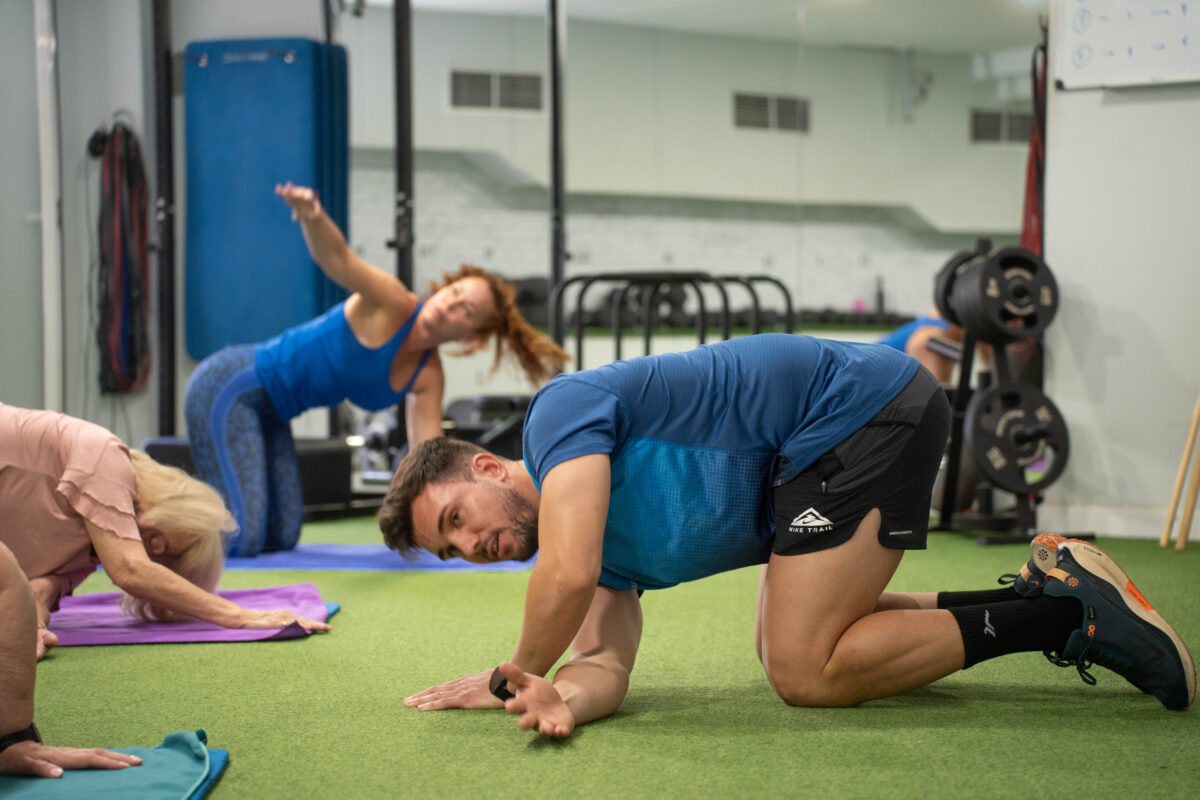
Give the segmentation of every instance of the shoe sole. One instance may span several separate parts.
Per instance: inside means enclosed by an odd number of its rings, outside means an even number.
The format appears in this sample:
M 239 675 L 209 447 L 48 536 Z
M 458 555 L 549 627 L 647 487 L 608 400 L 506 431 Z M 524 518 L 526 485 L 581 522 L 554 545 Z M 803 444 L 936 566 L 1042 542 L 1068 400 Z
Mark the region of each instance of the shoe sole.
M 1187 710 L 1195 699 L 1196 687 L 1196 669 L 1189 649 L 1173 628 L 1136 587 L 1119 565 L 1101 549 L 1089 543 L 1073 539 L 1063 539 L 1055 549 L 1067 549 L 1078 565 L 1091 574 L 1104 580 L 1117 589 L 1127 608 L 1147 624 L 1160 630 L 1168 635 L 1182 664 L 1187 684 L 1187 705 L 1178 710 Z M 1062 569 L 1055 567 L 1045 573 L 1065 583 L 1069 580 L 1069 573 Z

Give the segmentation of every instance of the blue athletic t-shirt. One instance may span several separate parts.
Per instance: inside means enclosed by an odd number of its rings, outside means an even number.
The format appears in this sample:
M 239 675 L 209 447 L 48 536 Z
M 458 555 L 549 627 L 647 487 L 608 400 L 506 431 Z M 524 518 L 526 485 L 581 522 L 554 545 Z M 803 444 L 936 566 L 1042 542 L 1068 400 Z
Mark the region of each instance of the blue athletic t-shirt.
M 661 588 L 768 560 L 774 530 L 768 489 L 789 480 L 864 424 L 900 392 L 919 367 L 915 359 L 888 347 L 781 334 L 765 334 L 731 340 L 681 353 L 636 358 L 557 377 L 536 394 L 527 412 L 523 437 L 524 461 L 538 488 L 552 467 L 579 456 L 602 453 L 612 457 L 611 494 L 604 538 L 601 583 L 616 589 Z

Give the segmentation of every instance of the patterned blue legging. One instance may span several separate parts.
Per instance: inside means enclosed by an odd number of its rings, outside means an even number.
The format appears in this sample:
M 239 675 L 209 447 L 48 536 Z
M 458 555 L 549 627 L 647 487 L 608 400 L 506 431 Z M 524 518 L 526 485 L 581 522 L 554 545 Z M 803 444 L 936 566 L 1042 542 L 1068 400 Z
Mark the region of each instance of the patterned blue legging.
M 298 540 L 303 517 L 301 486 L 295 447 L 288 422 L 280 418 L 254 370 L 253 345 L 242 345 L 223 349 L 203 360 L 189 379 L 184 399 L 191 452 L 200 478 L 220 491 L 241 528 L 232 540 L 229 555 L 247 557 L 266 551 L 292 549 Z

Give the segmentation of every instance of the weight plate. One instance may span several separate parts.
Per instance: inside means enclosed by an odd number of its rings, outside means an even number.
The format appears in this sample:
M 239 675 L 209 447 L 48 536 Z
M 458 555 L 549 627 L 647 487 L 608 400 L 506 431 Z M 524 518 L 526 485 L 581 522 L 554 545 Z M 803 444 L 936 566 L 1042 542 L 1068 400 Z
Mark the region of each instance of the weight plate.
M 962 326 L 978 340 L 994 344 L 1003 344 L 1020 341 L 1040 335 L 1056 314 L 1058 296 L 1057 285 L 1049 268 L 1037 255 L 1023 248 L 1006 248 L 983 260 L 977 260 L 959 271 L 951 289 L 951 300 Z
M 954 303 L 951 295 L 954 289 L 954 277 L 960 266 L 964 265 L 974 257 L 974 253 L 965 249 L 961 249 L 951 257 L 938 273 L 934 281 L 934 306 L 943 319 L 954 325 L 959 325 L 959 315 L 954 312 Z
M 964 444 L 972 454 L 982 473 L 996 486 L 1020 494 L 1041 491 L 1053 483 L 1065 469 L 1069 451 L 1069 434 L 1061 413 L 1048 397 L 1036 388 L 1025 384 L 1007 384 L 976 391 L 968 403 L 964 424 Z
M 952 303 L 952 292 L 956 273 L 961 266 L 971 260 L 976 254 L 971 251 L 958 251 L 949 259 L 936 276 L 934 295 L 934 304 L 942 318 L 955 325 L 961 325 Z

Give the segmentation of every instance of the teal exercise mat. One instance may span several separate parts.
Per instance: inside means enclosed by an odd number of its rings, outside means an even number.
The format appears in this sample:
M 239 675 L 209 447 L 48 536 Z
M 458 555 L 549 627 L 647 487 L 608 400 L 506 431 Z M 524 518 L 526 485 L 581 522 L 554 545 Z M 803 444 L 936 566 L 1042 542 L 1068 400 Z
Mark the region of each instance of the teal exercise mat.
M 66 770 L 61 778 L 53 779 L 26 777 L 0 776 L 0 796 L 36 800 L 126 800 L 131 797 L 140 800 L 199 800 L 207 796 L 230 762 L 228 751 L 206 748 L 207 736 L 204 729 L 170 733 L 160 744 L 152 748 L 139 746 L 107 749 L 142 757 L 143 765 L 116 770 Z
M 484 564 L 475 564 L 459 559 L 441 560 L 426 551 L 421 551 L 409 560 L 383 545 L 318 543 L 302 544 L 290 550 L 263 553 L 251 558 L 227 558 L 225 570 L 309 570 L 332 571 L 454 571 L 458 572 L 479 571 L 504 572 L 528 570 L 536 560 L 536 556 L 527 562 L 506 561 Z

